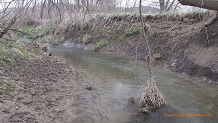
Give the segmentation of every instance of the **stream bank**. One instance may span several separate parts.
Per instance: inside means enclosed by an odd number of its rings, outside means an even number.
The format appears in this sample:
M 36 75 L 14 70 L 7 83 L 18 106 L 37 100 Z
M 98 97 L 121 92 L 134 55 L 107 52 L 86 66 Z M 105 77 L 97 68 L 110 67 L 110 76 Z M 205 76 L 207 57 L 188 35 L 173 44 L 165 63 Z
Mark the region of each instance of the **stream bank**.
M 155 15 L 147 15 L 143 17 L 145 23 L 149 33 L 148 38 L 151 43 L 154 65 L 172 70 L 173 71 L 183 73 L 200 79 L 208 83 L 217 84 L 218 76 L 218 52 L 217 47 L 218 31 L 213 27 L 217 27 L 218 23 L 216 12 L 207 12 L 203 13 L 190 13 L 181 15 L 177 14 Z M 140 40 L 140 25 L 139 16 L 136 14 L 123 14 L 119 15 L 98 15 L 92 18 L 85 18 L 85 22 L 79 20 L 70 20 L 59 25 L 52 33 L 57 37 L 64 37 L 67 42 L 64 43 L 70 47 L 74 47 L 87 50 L 91 50 L 97 52 L 118 54 L 135 58 L 139 60 L 146 61 L 147 57 L 146 43 Z
M 27 59 L 17 59 L 16 65 L 12 68 L 7 70 L 1 71 L 0 83 L 1 87 L 0 94 L 0 122 L 3 123 L 15 122 L 30 123 L 66 123 L 71 122 L 74 118 L 75 113 L 72 107 L 78 95 L 77 92 L 79 90 L 79 86 L 76 82 L 76 74 L 74 68 L 64 60 L 60 58 L 50 56 L 52 57 L 39 57 Z

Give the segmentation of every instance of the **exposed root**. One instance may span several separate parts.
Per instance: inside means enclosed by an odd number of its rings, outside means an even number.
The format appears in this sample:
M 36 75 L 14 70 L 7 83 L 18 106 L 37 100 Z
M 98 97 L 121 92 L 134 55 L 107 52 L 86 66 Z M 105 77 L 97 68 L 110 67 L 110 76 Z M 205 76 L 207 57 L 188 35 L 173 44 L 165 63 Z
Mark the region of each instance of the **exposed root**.
M 162 93 L 159 91 L 155 83 L 155 80 L 153 79 L 149 80 L 148 81 L 147 83 L 148 83 L 147 87 L 144 88 L 144 91 L 142 95 L 139 104 L 140 102 L 140 104 L 143 108 L 139 110 L 145 113 L 148 113 L 159 108 L 167 105 L 167 104 L 165 100 L 163 97 Z

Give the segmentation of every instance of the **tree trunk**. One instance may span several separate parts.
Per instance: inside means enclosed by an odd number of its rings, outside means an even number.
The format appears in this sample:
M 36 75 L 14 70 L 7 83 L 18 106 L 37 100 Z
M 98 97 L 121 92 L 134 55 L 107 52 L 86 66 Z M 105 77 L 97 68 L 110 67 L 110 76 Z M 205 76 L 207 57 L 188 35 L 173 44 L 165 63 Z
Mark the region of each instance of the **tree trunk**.
M 164 0 L 159 0 L 160 8 L 160 12 L 161 14 L 164 13 L 165 9 L 165 5 Z
M 190 5 L 191 6 L 203 8 L 213 10 L 218 10 L 218 0 L 177 0 L 183 5 Z
M 16 20 L 16 18 L 13 18 L 9 24 L 8 23 L 7 28 L 6 26 L 0 34 L 0 40 L 8 31 L 8 29 L 9 31 L 11 27 L 12 27 Z
M 76 3 L 77 9 L 80 9 L 80 0 L 76 0 Z

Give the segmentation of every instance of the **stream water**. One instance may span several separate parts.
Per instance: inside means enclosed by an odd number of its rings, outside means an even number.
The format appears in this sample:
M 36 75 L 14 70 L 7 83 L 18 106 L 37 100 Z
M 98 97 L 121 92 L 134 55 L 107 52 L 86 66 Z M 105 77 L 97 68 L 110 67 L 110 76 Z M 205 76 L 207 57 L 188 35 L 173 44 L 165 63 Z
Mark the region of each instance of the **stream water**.
M 57 47 L 50 47 L 50 51 L 55 55 L 59 56 L 65 59 L 74 66 L 76 71 L 79 73 L 78 82 L 84 87 L 89 85 L 94 89 L 89 91 L 85 89 L 80 92 L 80 96 L 76 99 L 77 101 L 73 107 L 75 110 L 75 123 L 218 123 L 218 86 L 207 84 L 190 78 L 185 75 L 170 72 L 170 71 L 158 68 L 154 68 L 156 82 L 158 87 L 163 94 L 168 104 L 168 108 L 163 108 L 151 114 L 147 115 L 137 113 L 138 103 L 132 104 L 128 102 L 128 99 L 132 97 L 139 98 L 141 93 L 140 90 L 142 86 L 148 78 L 148 74 L 146 70 L 146 64 L 143 62 L 133 60 L 115 55 L 108 55 L 95 53 L 72 48 L 67 48 L 63 46 Z M 203 115 L 205 116 L 198 116 Z

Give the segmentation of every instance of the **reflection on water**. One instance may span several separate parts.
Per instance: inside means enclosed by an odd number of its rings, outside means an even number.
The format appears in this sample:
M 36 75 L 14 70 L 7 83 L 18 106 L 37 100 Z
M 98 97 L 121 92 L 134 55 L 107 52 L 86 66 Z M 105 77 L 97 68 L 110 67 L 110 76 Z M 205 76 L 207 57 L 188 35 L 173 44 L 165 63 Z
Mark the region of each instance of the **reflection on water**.
M 127 100 L 131 97 L 140 97 L 140 92 L 139 91 L 142 85 L 146 82 L 147 78 L 146 66 L 143 62 L 131 60 L 114 55 L 106 55 L 61 47 L 55 47 L 50 49 L 53 53 L 53 54 L 64 58 L 73 65 L 78 72 L 80 77 L 78 80 L 82 85 L 91 85 L 94 89 L 90 91 L 84 89 L 84 90 L 78 98 L 78 102 L 74 106 L 76 113 L 75 123 L 161 123 L 203 123 L 207 122 L 214 123 L 218 122 L 218 88 L 213 85 L 206 84 L 189 78 L 184 75 L 180 75 L 158 68 L 154 68 L 157 84 L 157 85 L 163 94 L 169 105 L 168 108 L 161 109 L 156 112 L 149 115 L 142 115 L 137 112 L 138 104 L 129 104 Z M 177 117 L 173 116 L 169 117 L 163 115 L 166 114 L 212 114 L 212 117 Z

